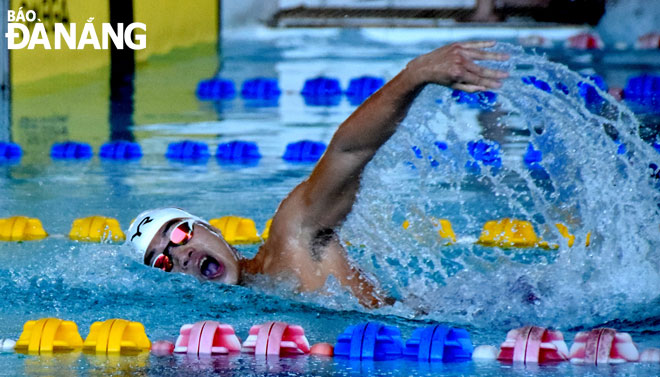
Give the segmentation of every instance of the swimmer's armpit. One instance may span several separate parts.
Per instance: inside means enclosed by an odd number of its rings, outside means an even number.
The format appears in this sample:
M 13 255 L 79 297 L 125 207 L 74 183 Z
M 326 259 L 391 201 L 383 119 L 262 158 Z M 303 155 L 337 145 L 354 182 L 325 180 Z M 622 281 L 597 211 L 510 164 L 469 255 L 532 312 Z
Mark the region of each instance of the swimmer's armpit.
M 310 247 L 310 253 L 313 259 L 318 262 L 321 260 L 323 251 L 328 245 L 332 241 L 338 242 L 338 237 L 334 229 L 330 228 L 325 228 L 318 230 L 316 234 L 312 239 Z

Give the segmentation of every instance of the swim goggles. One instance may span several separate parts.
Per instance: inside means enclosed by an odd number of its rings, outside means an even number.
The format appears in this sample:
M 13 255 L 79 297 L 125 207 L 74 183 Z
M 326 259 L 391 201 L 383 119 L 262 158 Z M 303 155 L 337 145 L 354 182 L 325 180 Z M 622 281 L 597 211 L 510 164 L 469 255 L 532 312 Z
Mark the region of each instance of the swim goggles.
M 182 246 L 189 242 L 193 235 L 194 219 L 186 219 L 175 225 L 170 232 L 169 238 L 169 242 L 164 249 L 162 253 L 155 258 L 151 264 L 151 267 L 157 268 L 167 272 L 170 272 L 173 268 L 173 264 L 171 256 L 169 252 L 170 247 Z

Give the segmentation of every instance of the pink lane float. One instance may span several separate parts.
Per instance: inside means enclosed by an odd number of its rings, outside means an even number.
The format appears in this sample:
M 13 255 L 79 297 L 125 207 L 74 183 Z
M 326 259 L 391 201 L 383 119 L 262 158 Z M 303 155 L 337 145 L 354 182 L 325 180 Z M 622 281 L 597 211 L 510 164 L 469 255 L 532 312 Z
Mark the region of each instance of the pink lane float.
M 558 362 L 568 360 L 568 349 L 561 332 L 545 329 L 547 328 L 532 326 L 528 326 L 517 329 L 509 330 L 505 341 L 501 346 L 500 352 L 497 359 L 503 362 L 526 363 L 539 363 Z
M 236 336 L 232 326 L 214 321 L 202 321 L 194 324 L 186 324 L 182 326 L 173 351 L 176 353 L 185 353 L 195 355 L 227 354 L 231 352 L 239 352 L 241 349 L 240 339 Z
M 256 355 L 279 356 L 284 356 L 306 354 L 310 352 L 309 342 L 305 336 L 303 328 L 295 325 L 290 325 L 284 322 L 268 322 L 264 324 L 252 326 L 248 337 L 243 344 L 241 351 L 247 353 L 251 353 Z
M 586 332 L 579 332 L 576 336 L 570 352 L 570 362 L 577 364 L 590 364 L 599 365 L 599 364 L 632 362 L 640 360 L 640 354 L 629 333 L 620 333 L 613 329 L 609 328 L 599 328 Z

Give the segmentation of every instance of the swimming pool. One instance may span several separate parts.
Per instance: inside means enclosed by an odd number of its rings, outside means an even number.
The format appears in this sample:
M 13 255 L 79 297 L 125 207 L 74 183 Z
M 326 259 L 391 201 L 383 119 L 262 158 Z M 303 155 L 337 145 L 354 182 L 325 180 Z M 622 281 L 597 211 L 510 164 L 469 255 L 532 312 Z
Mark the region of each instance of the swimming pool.
M 575 332 L 604 324 L 630 333 L 641 349 L 660 345 L 658 322 L 658 269 L 651 273 L 658 243 L 657 224 L 626 223 L 632 214 L 655 210 L 648 201 L 624 191 L 634 189 L 652 196 L 652 184 L 631 182 L 640 175 L 639 162 L 652 157 L 650 147 L 622 130 L 621 137 L 635 155 L 619 158 L 599 127 L 569 130 L 566 122 L 579 115 L 592 120 L 583 104 L 573 97 L 563 102 L 523 83 L 512 81 L 500 97 L 503 111 L 480 111 L 456 102 L 449 91 L 425 91 L 402 130 L 374 161 L 366 173 L 360 199 L 343 232 L 352 257 L 401 298 L 417 292 L 418 299 L 370 313 L 330 282 L 328 288 L 332 295 L 293 294 L 263 281 L 253 288 L 204 285 L 187 276 L 165 274 L 142 265 L 118 245 L 77 243 L 54 235 L 42 241 L 0 244 L 0 286 L 5 297 L 0 324 L 0 337 L 17 338 L 25 321 L 50 316 L 75 321 L 83 338 L 93 322 L 119 317 L 144 323 L 149 338 L 174 340 L 182 324 L 209 319 L 231 324 L 243 340 L 252 325 L 276 319 L 303 326 L 311 343 L 333 342 L 348 325 L 374 320 L 398 327 L 407 340 L 415 328 L 440 321 L 469 329 L 474 344 L 500 345 L 509 329 L 530 323 L 562 330 L 570 346 Z M 73 219 L 96 214 L 118 218 L 124 229 L 142 209 L 175 205 L 207 218 L 231 214 L 253 218 L 261 231 L 283 196 L 310 173 L 312 164 L 291 164 L 280 159 L 287 143 L 305 139 L 328 142 L 337 125 L 355 108 L 343 97 L 338 106 L 306 106 L 299 93 L 306 79 L 321 75 L 338 78 L 344 89 L 351 78 L 367 74 L 390 78 L 412 57 L 441 43 L 435 39 L 404 46 L 378 41 L 356 31 L 321 30 L 307 35 L 287 31 L 226 41 L 220 74 L 239 83 L 256 76 L 278 77 L 282 93 L 276 106 L 255 106 L 238 97 L 221 103 L 194 101 L 196 108 L 183 114 L 155 105 L 135 115 L 137 125 L 133 132 L 145 155 L 138 161 L 52 161 L 45 149 L 21 142 L 27 153 L 19 165 L 2 165 L 2 212 L 8 216 L 23 214 L 40 218 L 50 235 L 68 234 Z M 582 375 L 591 373 L 657 375 L 657 364 L 631 364 L 593 368 L 564 364 L 524 368 L 493 362 L 426 364 L 403 360 L 364 362 L 306 357 L 261 360 L 247 355 L 204 358 L 139 356 L 103 357 L 84 355 L 27 356 L 1 353 L 2 375 L 141 373 L 150 375 L 277 374 L 391 374 L 395 375 L 466 374 Z M 485 221 L 509 216 L 532 221 L 539 233 L 556 218 L 571 220 L 579 244 L 569 249 L 552 229 L 542 234 L 550 241 L 560 243 L 558 251 L 487 248 L 473 245 Z M 212 152 L 218 143 L 239 139 L 257 142 L 263 157 L 256 166 L 225 164 L 213 159 L 193 164 L 166 160 L 164 156 L 167 143 L 186 139 L 207 142 Z M 138 81 L 148 77 L 174 80 L 176 71 L 204 67 L 186 86 L 177 83 L 175 97 L 192 97 L 198 80 L 210 76 L 218 63 L 211 50 L 203 46 L 156 59 L 138 70 Z M 496 140 L 501 144 L 502 172 L 494 172 L 482 163 L 483 175 L 472 175 L 463 168 L 470 160 L 466 142 L 481 139 Z M 555 182 L 554 192 L 523 173 L 522 158 L 530 140 L 539 148 L 556 147 L 544 166 Z M 431 217 L 449 218 L 459 241 L 453 246 L 441 247 L 432 227 L 426 226 Z M 639 203 L 623 202 L 622 212 L 602 216 L 621 221 L 599 221 L 597 207 L 616 197 L 639 199 Z M 619 69 L 596 69 L 612 85 L 624 86 L 620 78 L 641 68 L 623 66 Z M 542 134 L 527 134 L 525 119 L 538 119 Z M 540 115 L 514 114 L 505 110 L 525 105 Z M 552 133 L 553 126 L 576 137 L 576 145 Z M 559 117 L 564 103 L 573 104 L 580 112 Z M 617 183 L 591 174 L 600 169 L 613 178 L 630 177 Z M 37 122 L 30 135 L 49 133 L 50 129 Z M 594 231 L 592 248 L 581 246 L 588 231 Z M 432 145 L 433 141 L 446 141 L 448 154 Z M 104 140 L 97 136 L 86 139 L 97 149 Z M 581 176 L 570 186 L 571 169 L 580 170 Z M 238 246 L 245 254 L 255 253 L 257 246 Z M 609 240 L 606 232 L 618 228 L 612 234 L 629 238 Z M 521 60 L 519 76 L 531 76 Z M 400 227 L 406 218 L 411 222 L 410 232 Z M 145 96 L 137 84 L 136 102 Z M 612 286 L 629 284 L 626 288 L 607 292 Z M 412 145 L 419 147 L 423 158 L 418 159 Z M 556 214 L 544 207 L 556 203 Z M 442 164 L 433 168 L 428 156 Z M 539 99 L 534 106 L 522 100 Z M 596 163 L 594 170 L 579 166 Z

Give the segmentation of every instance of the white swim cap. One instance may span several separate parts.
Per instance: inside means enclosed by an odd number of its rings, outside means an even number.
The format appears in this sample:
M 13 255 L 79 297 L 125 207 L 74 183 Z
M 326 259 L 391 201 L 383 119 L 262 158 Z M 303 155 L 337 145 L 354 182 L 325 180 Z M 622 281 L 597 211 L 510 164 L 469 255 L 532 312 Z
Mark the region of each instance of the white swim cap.
M 185 219 L 189 218 L 206 223 L 204 220 L 178 208 L 171 207 L 149 210 L 145 211 L 139 214 L 129 227 L 127 234 L 127 243 L 142 257 L 156 234 L 161 227 L 168 222 L 175 219 Z

